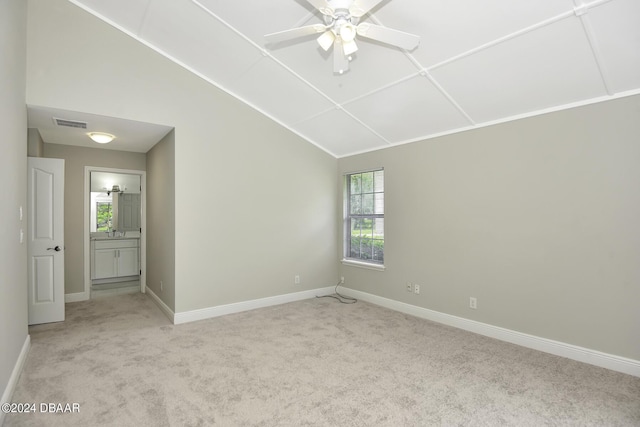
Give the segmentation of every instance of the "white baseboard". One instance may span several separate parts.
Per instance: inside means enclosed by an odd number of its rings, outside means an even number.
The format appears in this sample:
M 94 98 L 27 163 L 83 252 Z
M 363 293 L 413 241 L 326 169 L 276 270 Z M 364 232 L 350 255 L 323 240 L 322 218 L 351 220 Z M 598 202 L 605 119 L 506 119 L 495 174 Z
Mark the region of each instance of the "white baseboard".
M 280 295 L 258 299 L 223 305 L 190 311 L 175 313 L 174 320 L 174 324 L 179 324 L 212 318 L 229 314 L 282 304 L 307 299 L 313 298 L 320 295 L 328 295 L 333 293 L 335 288 L 331 287 L 321 288 Z
M 601 367 L 638 377 L 640 377 L 640 361 L 601 352 L 553 340 L 527 334 L 451 315 L 397 301 L 348 288 L 341 288 L 341 293 L 364 301 L 407 314 L 444 324 L 514 344 Z
M 152 289 L 147 286 L 144 293 L 148 294 L 165 315 L 168 317 L 171 322 L 175 324 L 175 313 L 151 290 Z
M 89 300 L 89 294 L 86 292 L 77 292 L 79 293 L 75 293 L 65 294 L 65 303 L 77 302 L 82 301 Z
M 2 395 L 1 403 L 10 403 L 16 386 L 19 378 L 24 366 L 30 347 L 30 335 L 27 335 L 24 343 L 20 353 L 16 362 L 8 383 Z M 0 426 L 3 425 L 5 415 L 7 415 L 2 411 L 0 411 Z

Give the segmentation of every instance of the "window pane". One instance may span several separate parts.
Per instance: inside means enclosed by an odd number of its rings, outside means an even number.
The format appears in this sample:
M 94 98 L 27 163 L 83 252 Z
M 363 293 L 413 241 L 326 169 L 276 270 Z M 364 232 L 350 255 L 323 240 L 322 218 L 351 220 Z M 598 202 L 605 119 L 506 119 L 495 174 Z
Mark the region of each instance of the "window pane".
M 351 220 L 351 236 L 356 237 L 360 237 L 361 233 L 361 225 L 362 219 L 356 218 L 352 219 Z
M 384 219 L 382 218 L 378 218 L 373 220 L 374 221 L 373 226 L 373 237 L 377 239 L 384 239 Z
M 369 238 L 373 238 L 373 220 L 368 218 L 363 218 L 359 219 L 361 226 L 360 231 L 362 236 L 365 237 Z
M 367 215 L 373 214 L 374 212 L 374 194 L 363 194 L 362 197 L 362 214 Z
M 373 259 L 373 252 L 372 245 L 373 239 L 363 238 L 361 240 L 361 247 L 360 252 L 361 250 L 360 258 L 364 260 L 369 260 Z
M 377 171 L 375 172 L 374 173 L 374 191 L 377 192 L 383 192 L 384 190 L 384 171 Z
M 382 262 L 384 261 L 384 241 L 375 239 L 373 242 L 373 258 L 371 258 L 375 261 Z
M 357 194 L 361 193 L 361 174 L 354 174 L 356 175 L 351 175 L 350 184 L 350 194 Z
M 352 195 L 350 198 L 350 214 L 353 215 L 361 215 L 362 213 L 362 197 L 359 193 L 358 195 Z
M 370 173 L 363 173 L 362 176 L 362 192 L 365 193 L 369 193 L 373 192 L 373 190 L 374 182 L 373 184 L 374 176 L 373 172 L 368 172 Z
M 377 193 L 373 196 L 375 197 L 374 204 L 374 209 L 373 213 L 378 214 L 384 214 L 384 193 Z
M 349 256 L 353 258 L 360 258 L 360 238 L 358 237 L 351 237 L 350 244 L 350 251 Z
M 105 202 L 97 202 L 96 217 L 96 222 L 97 226 L 96 231 L 108 231 L 111 229 L 112 213 L 112 207 L 111 203 Z

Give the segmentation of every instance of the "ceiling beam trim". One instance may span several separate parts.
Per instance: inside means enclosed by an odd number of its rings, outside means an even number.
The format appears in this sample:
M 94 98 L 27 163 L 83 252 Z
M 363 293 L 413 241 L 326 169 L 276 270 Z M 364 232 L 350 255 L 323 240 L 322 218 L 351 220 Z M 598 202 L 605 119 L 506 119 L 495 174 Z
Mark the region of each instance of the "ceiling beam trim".
M 576 15 L 580 20 L 587 39 L 600 75 L 607 94 L 612 96 L 614 93 L 606 66 L 598 45 L 593 27 L 587 13 L 589 9 L 611 1 L 612 0 L 605 0 L 593 3 L 589 6 L 580 3 L 580 0 L 573 0 L 576 6 L 574 10 Z
M 341 105 L 296 72 L 274 56 L 261 46 L 256 43 L 209 9 L 197 0 L 190 0 L 195 4 L 212 17 L 218 21 L 258 50 L 264 57 L 268 57 L 295 77 L 308 86 L 328 101 L 338 107 Z
M 430 66 L 425 69 L 428 71 L 432 71 L 439 68 L 493 47 L 526 34 L 553 24 L 568 18 L 574 17 L 575 15 L 574 9 L 568 11 L 555 16 L 520 30 L 494 40 L 467 51 L 443 61 Z M 608 2 L 612 0 L 604 0 Z
M 428 79 L 431 83 L 448 101 L 469 123 L 471 125 L 475 126 L 476 122 L 471 117 L 455 100 L 436 80 L 427 70 L 421 70 L 420 74 Z

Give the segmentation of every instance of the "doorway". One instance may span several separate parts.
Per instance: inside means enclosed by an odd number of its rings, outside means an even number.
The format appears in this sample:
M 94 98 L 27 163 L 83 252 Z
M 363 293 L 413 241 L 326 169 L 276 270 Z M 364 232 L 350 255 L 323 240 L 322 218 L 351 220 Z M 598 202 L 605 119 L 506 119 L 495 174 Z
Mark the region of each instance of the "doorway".
M 84 291 L 86 299 L 119 293 L 146 292 L 146 171 L 86 166 L 84 181 Z

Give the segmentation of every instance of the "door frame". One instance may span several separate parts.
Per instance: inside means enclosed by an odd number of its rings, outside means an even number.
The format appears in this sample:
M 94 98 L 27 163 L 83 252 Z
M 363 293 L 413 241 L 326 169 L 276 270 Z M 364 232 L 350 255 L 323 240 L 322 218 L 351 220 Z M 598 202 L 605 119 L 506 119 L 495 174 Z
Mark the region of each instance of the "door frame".
M 140 267 L 141 271 L 140 280 L 140 289 L 141 293 L 146 293 L 146 171 L 103 167 L 85 166 L 84 181 L 84 280 L 84 299 L 89 300 L 91 295 L 90 242 L 90 184 L 91 172 L 99 172 L 118 173 L 132 175 L 139 175 L 141 179 L 141 225 L 142 231 L 140 237 Z

